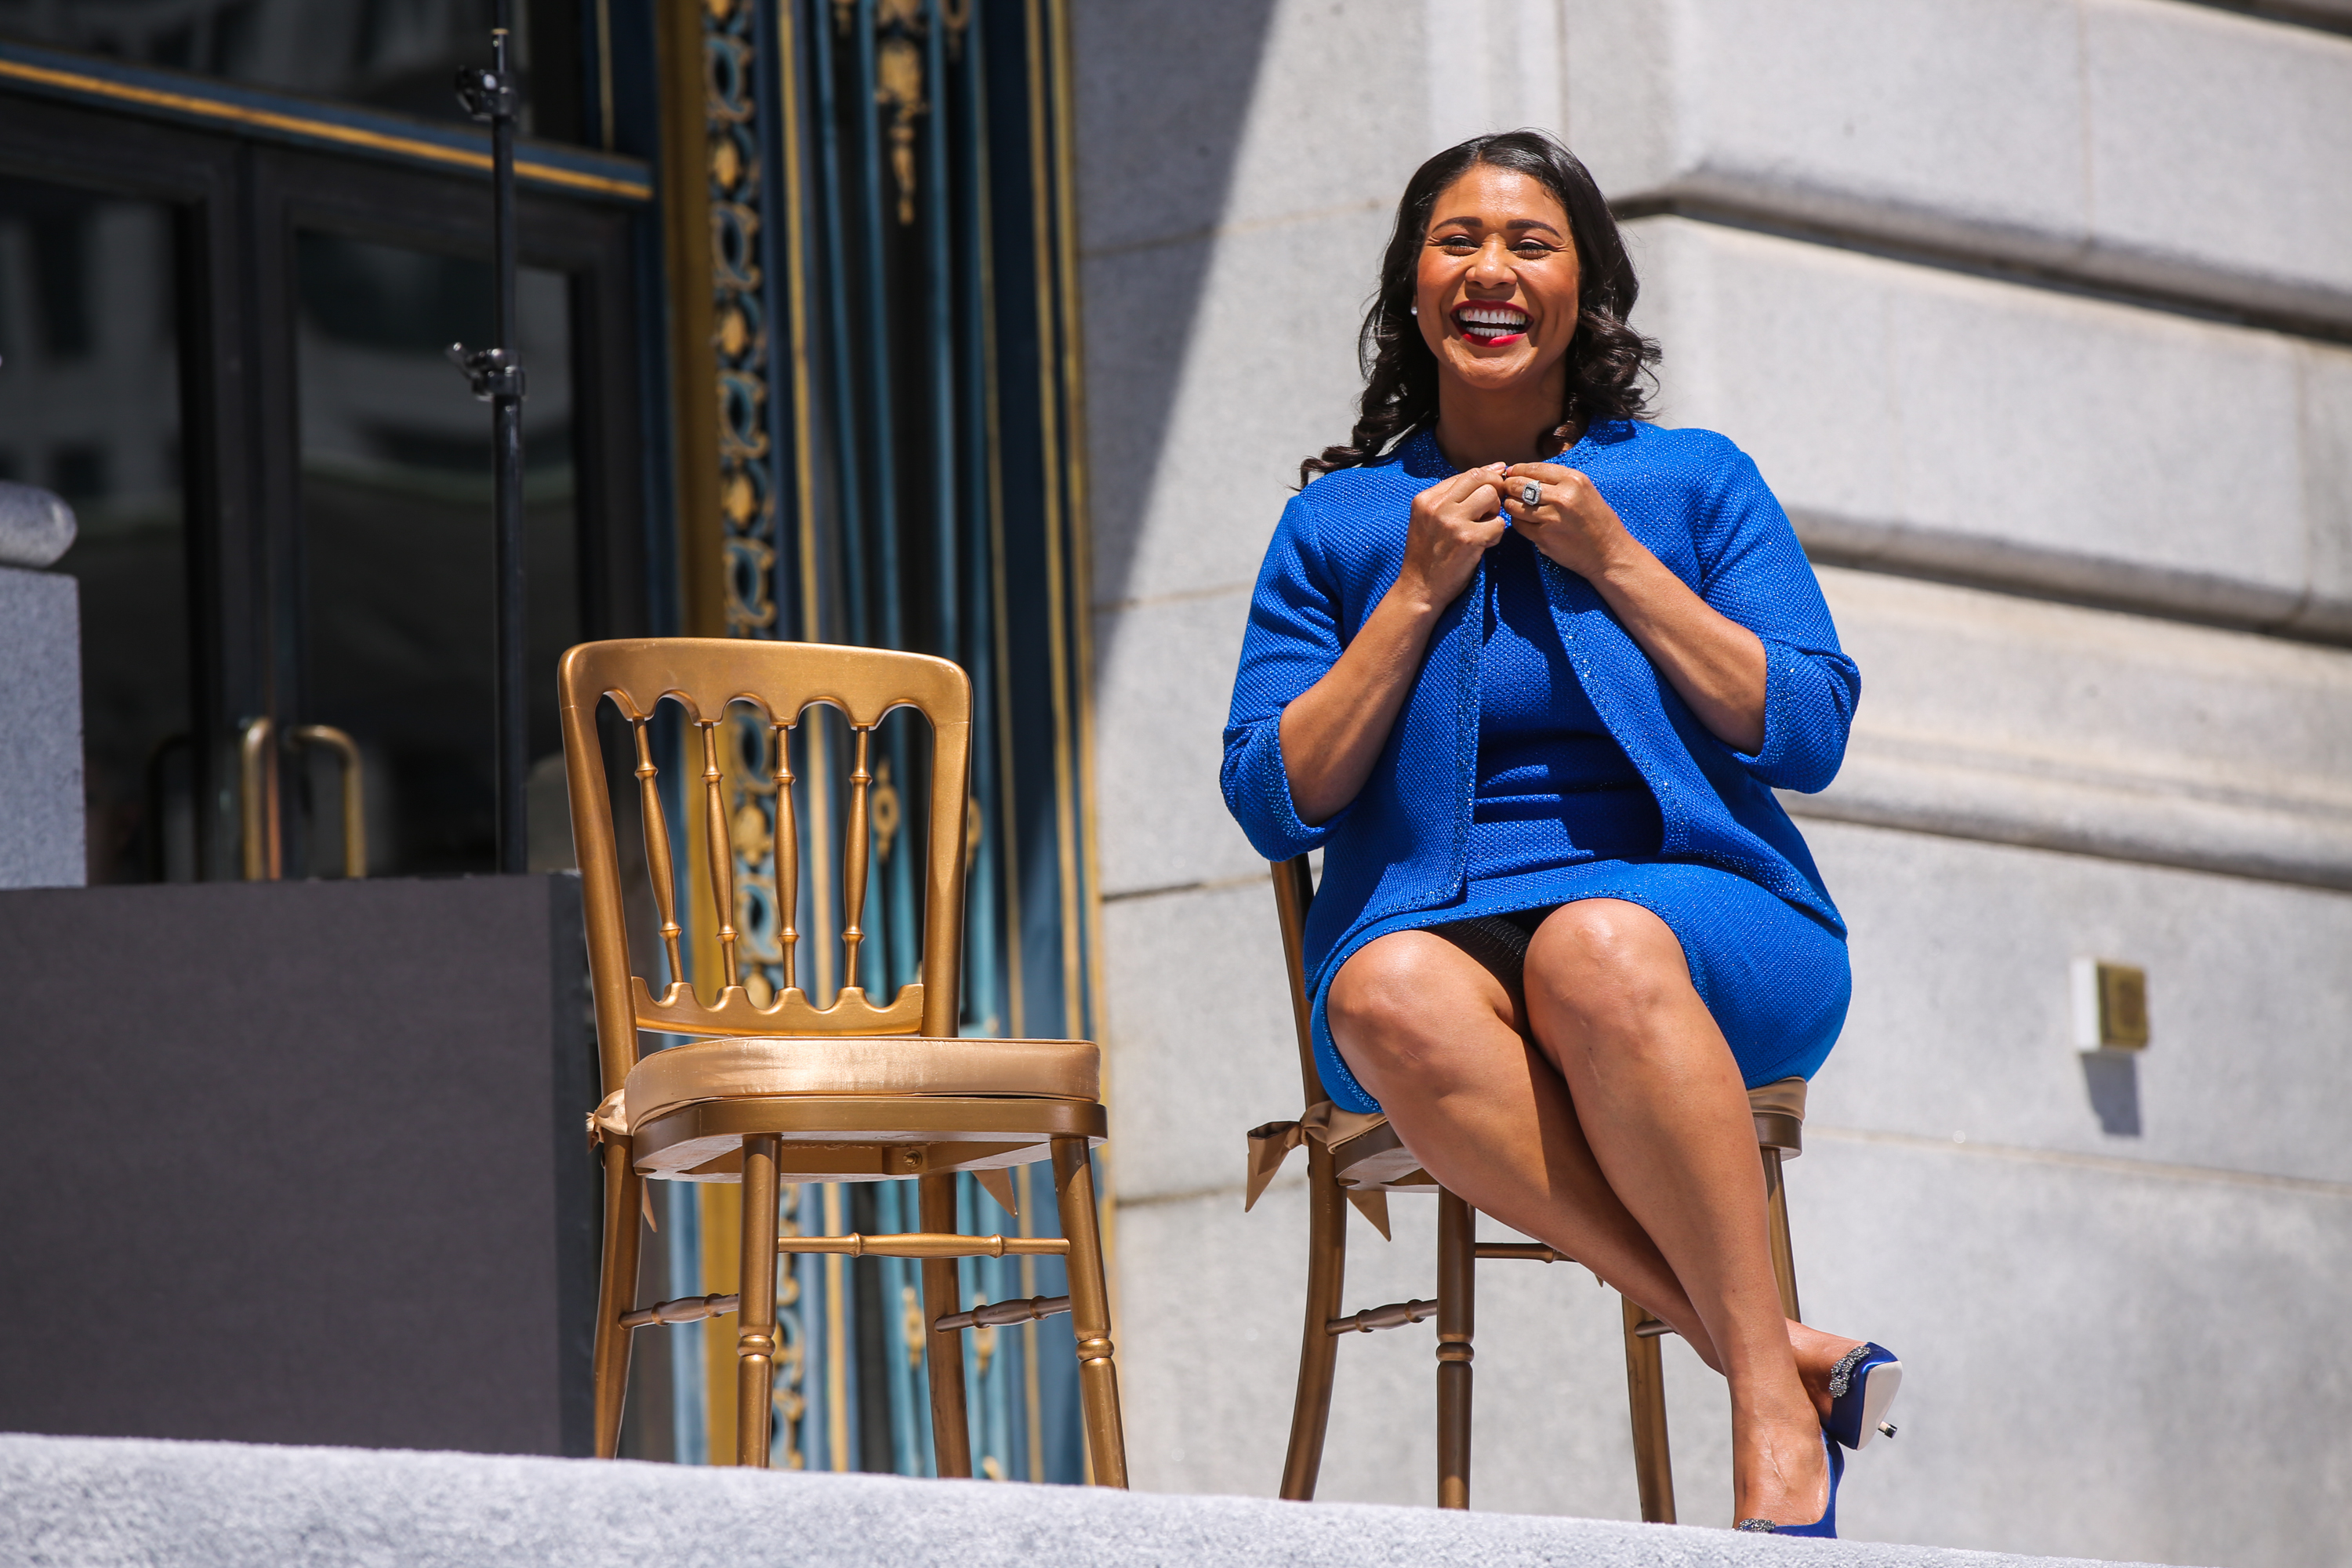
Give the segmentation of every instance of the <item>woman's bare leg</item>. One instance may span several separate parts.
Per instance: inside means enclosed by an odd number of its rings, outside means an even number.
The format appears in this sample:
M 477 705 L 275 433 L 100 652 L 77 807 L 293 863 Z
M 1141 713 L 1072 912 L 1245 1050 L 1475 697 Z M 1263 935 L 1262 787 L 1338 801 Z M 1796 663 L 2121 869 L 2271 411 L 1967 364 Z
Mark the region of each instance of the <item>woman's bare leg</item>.
M 1349 1066 L 1382 1106 L 1404 1143 L 1438 1180 L 1474 1207 L 1571 1256 L 1675 1330 L 1712 1365 L 1716 1361 L 1706 1325 L 1657 1247 L 1619 1198 L 1594 1159 L 1558 1069 L 1524 1037 L 1517 1000 L 1492 973 L 1455 944 L 1430 931 L 1407 931 L 1379 938 L 1350 956 L 1332 983 L 1327 1006 L 1332 1035 Z
M 1703 1321 L 1663 1255 L 1602 1175 L 1555 1065 L 1528 1045 L 1520 999 L 1460 947 L 1433 933 L 1415 931 L 1381 938 L 1353 955 L 1333 982 L 1328 1006 L 1333 1035 L 1350 1068 L 1382 1103 L 1404 1143 L 1435 1177 L 1482 1212 L 1568 1253 L 1682 1334 L 1702 1359 L 1722 1371 Z M 1817 1418 L 1827 1418 L 1831 1370 L 1856 1342 L 1786 1321 L 1786 1335 Z M 1754 1146 L 1741 1091 L 1740 1135 Z
M 1712 1016 L 1695 991 L 1679 941 L 1657 916 L 1631 902 L 1599 899 L 1561 906 L 1536 931 L 1526 959 L 1524 1003 L 1532 1036 L 1565 1079 L 1592 1156 L 1633 1219 L 1663 1256 L 1700 1321 L 1731 1388 L 1736 1516 L 1803 1524 L 1822 1517 L 1828 1484 L 1819 1412 L 1801 1379 L 1770 1263 L 1763 1174 L 1741 1073 Z

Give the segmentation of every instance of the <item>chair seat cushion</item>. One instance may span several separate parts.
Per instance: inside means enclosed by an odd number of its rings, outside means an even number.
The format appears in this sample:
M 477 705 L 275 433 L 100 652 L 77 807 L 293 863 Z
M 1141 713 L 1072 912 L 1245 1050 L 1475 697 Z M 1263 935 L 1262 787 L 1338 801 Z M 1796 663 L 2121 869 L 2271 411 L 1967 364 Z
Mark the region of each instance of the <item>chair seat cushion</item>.
M 622 1128 L 638 1128 L 688 1105 L 723 1100 L 790 1096 L 960 1096 L 1039 1098 L 1092 1102 L 1099 1097 L 1099 1050 L 1084 1040 L 835 1037 L 715 1038 L 692 1042 L 644 1056 L 626 1079 L 619 1105 L 604 1109 Z

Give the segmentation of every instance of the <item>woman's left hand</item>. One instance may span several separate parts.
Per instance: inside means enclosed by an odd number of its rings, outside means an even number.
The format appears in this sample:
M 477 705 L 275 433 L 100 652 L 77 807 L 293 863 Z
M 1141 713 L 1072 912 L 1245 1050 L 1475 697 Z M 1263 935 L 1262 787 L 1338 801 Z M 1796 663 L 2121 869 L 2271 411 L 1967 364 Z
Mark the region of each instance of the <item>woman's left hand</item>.
M 1512 525 L 1542 552 L 1559 565 L 1590 580 L 1597 580 L 1632 537 L 1620 518 L 1584 473 L 1555 463 L 1523 463 L 1508 467 L 1497 486 Z M 1537 503 L 1530 507 L 1524 498 L 1527 485 L 1539 486 Z
M 1715 610 L 1634 537 L 1585 474 L 1555 463 L 1526 463 L 1509 467 L 1497 485 L 1512 524 L 1547 557 L 1589 582 L 1634 640 L 1710 731 L 1738 752 L 1758 753 L 1766 741 L 1765 710 L 1769 690 L 1769 663 L 1764 645 L 1755 633 Z M 1535 505 L 1528 505 L 1523 493 L 1530 482 L 1539 487 Z

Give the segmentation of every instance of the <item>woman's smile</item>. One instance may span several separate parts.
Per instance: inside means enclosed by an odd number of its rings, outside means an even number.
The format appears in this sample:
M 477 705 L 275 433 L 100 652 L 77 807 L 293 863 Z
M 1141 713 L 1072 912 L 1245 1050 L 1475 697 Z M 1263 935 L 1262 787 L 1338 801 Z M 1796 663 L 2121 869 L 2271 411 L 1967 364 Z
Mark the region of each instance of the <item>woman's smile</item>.
M 1450 456 L 1475 463 L 1497 458 L 1549 456 L 1560 448 L 1549 437 L 1562 423 L 1568 375 L 1567 356 L 1580 322 L 1580 264 L 1564 205 L 1554 193 L 1525 173 L 1482 163 L 1465 172 L 1434 196 L 1415 266 L 1414 302 L 1421 335 L 1434 360 L 1445 412 L 1439 420 L 1439 440 Z
M 1457 329 L 1471 343 L 1492 347 L 1515 344 L 1527 335 L 1530 317 L 1525 310 L 1507 302 L 1467 301 L 1454 308 L 1454 320 Z

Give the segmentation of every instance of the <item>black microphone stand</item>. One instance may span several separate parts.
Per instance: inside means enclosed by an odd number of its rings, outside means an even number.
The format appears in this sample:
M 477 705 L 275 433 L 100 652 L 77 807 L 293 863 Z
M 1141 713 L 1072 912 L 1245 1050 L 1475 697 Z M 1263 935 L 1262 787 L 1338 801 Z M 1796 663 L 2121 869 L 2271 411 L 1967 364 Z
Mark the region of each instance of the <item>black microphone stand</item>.
M 509 64 L 512 0 L 497 0 L 492 41 L 493 64 L 488 69 L 463 68 L 457 74 L 457 96 L 470 116 L 491 127 L 493 183 L 493 268 L 496 296 L 493 346 L 467 353 L 463 344 L 452 344 L 446 353 L 467 373 L 475 396 L 492 405 L 495 461 L 496 708 L 495 784 L 498 866 L 501 873 L 522 873 L 529 868 L 526 806 L 527 724 L 523 693 L 525 627 L 521 409 L 526 383 L 517 347 L 517 264 L 513 138 L 520 96 Z

